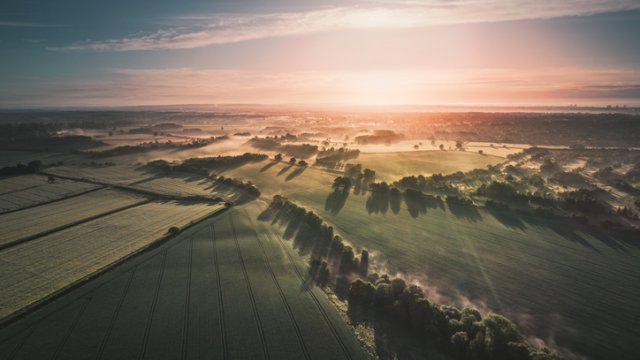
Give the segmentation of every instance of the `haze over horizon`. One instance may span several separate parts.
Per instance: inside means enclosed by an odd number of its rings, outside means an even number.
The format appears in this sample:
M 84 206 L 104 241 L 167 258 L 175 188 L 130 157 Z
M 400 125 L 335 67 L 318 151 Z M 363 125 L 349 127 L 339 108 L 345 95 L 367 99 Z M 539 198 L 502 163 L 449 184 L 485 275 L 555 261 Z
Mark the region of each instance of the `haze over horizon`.
M 437 104 L 579 106 L 640 105 L 640 48 L 634 45 L 640 29 L 640 1 L 572 0 L 561 4 L 520 1 L 445 1 L 377 0 L 278 2 L 243 1 L 205 2 L 140 1 L 133 4 L 121 0 L 97 4 L 67 0 L 54 3 L 38 1 L 28 3 L 12 0 L 0 4 L 0 46 L 3 54 L 0 75 L 0 107 L 114 106 L 236 103 L 259 104 L 317 104 L 362 105 Z

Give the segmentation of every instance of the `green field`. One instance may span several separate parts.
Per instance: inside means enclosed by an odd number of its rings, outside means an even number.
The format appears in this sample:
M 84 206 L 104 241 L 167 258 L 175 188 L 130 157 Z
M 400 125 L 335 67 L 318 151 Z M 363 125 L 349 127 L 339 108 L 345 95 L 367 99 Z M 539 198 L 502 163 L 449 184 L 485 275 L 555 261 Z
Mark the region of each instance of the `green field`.
M 359 163 L 365 168 L 369 168 L 375 170 L 380 180 L 391 181 L 397 180 L 405 176 L 416 175 L 429 175 L 437 173 L 453 173 L 459 171 L 465 172 L 477 168 L 486 168 L 487 165 L 494 165 L 505 161 L 505 158 L 488 155 L 482 155 L 470 152 L 452 151 L 413 151 L 415 152 L 385 153 L 361 153 L 357 159 L 349 161 L 353 163 Z
M 326 201 L 331 191 L 330 185 L 336 175 L 311 167 L 293 178 L 287 178 L 293 169 L 280 173 L 287 165 L 279 164 L 266 168 L 267 161 L 230 171 L 226 175 L 251 179 L 268 197 L 279 192 L 301 205 L 316 212 L 354 245 L 373 251 L 379 264 L 391 273 L 401 272 L 421 282 L 437 301 L 461 304 L 471 302 L 481 309 L 502 313 L 517 322 L 527 335 L 544 340 L 547 344 L 561 348 L 570 347 L 579 353 L 604 358 L 608 355 L 621 359 L 630 358 L 635 341 L 640 335 L 633 319 L 640 318 L 640 309 L 635 304 L 640 295 L 640 247 L 638 243 L 590 228 L 533 218 L 519 218 L 507 213 L 492 214 L 483 210 L 453 212 L 449 209 L 429 209 L 417 217 L 411 216 L 404 202 L 396 215 L 390 208 L 386 213 L 368 212 L 366 205 L 368 195 L 350 194 L 343 205 L 330 204 Z M 611 337 L 619 339 L 618 343 L 611 343 Z
M 11 243 L 75 223 L 142 202 L 147 199 L 116 190 L 102 189 L 67 199 L 6 214 L 0 216 L 0 225 L 3 229 L 0 239 L 0 248 L 4 247 Z
M 77 288 L 0 330 L 0 359 L 33 359 L 50 357 L 60 359 L 205 359 L 362 359 L 366 357 L 352 333 L 320 289 L 304 287 L 305 267 L 293 249 L 276 236 L 269 225 L 250 220 L 261 210 L 250 204 L 250 209 L 237 209 L 198 224 L 163 245 L 129 261 L 89 283 Z
M 184 226 L 197 219 L 224 208 L 222 205 L 210 205 L 167 202 L 168 203 L 150 203 L 138 206 L 107 216 L 75 226 L 7 248 L 0 251 L 0 320 L 77 282 L 147 246 L 165 235 L 171 226 Z
M 32 174 L 9 177 L 0 179 L 0 212 L 2 213 L 24 208 L 42 203 L 64 198 L 99 188 L 99 186 L 94 184 L 58 179 L 52 184 L 47 183 L 47 177 L 40 175 Z

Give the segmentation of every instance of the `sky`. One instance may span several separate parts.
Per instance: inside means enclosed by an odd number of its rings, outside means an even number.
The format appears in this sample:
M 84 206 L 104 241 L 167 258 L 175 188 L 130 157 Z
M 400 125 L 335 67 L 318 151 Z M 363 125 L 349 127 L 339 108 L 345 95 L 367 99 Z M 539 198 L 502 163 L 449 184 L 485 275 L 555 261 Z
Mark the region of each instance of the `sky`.
M 0 107 L 9 108 L 207 104 L 447 105 L 571 105 L 588 106 L 617 105 L 640 106 L 640 0 L 581 0 L 547 1 L 412 0 L 292 1 L 114 0 L 106 1 L 72 0 L 3 0 L 0 4 Z

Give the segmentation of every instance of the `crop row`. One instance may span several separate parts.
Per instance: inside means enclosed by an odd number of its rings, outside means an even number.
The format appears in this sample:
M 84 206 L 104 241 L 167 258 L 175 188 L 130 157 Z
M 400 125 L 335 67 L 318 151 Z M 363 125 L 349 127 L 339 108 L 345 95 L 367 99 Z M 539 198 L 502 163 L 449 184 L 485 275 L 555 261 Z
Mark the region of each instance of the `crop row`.
M 221 209 L 220 205 L 210 206 L 201 204 L 191 205 L 168 202 L 166 203 L 151 203 L 133 208 L 42 237 L 1 251 L 0 256 L 0 288 L 4 289 L 0 297 L 0 318 L 3 318 L 96 272 L 148 245 L 164 235 L 171 226 L 183 226 L 194 220 L 214 211 Z
M 0 215 L 0 225 L 3 229 L 0 235 L 0 248 L 7 244 L 73 223 L 99 215 L 117 209 L 126 207 L 143 201 L 146 199 L 116 190 L 104 189 L 67 199 L 27 209 Z
M 31 175 L 13 177 L 14 181 L 21 181 L 23 177 L 25 181 L 22 189 L 16 188 L 12 191 L 8 192 L 4 191 L 0 198 L 0 212 L 7 212 L 28 207 L 53 200 L 62 198 L 94 189 L 99 187 L 96 185 L 87 183 L 64 180 L 56 180 L 53 184 L 46 183 L 46 178 L 41 176 L 45 181 L 41 184 L 34 180 Z M 3 186 L 6 180 L 2 180 Z

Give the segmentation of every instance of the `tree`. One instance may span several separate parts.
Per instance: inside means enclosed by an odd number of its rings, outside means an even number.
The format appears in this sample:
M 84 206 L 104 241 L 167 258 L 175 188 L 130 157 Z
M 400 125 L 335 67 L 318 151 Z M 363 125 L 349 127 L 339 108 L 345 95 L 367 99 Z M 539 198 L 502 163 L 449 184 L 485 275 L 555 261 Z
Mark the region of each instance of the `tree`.
M 281 161 L 283 159 L 283 155 L 280 153 L 279 153 L 274 156 L 274 160 L 279 161 Z
M 361 252 L 360 261 L 360 265 L 359 272 L 361 276 L 366 277 L 368 273 L 369 258 L 369 254 L 368 251 L 363 249 Z
M 299 166 L 304 167 L 308 166 L 308 163 L 304 160 L 300 160 L 298 163 Z
M 440 150 L 444 151 L 444 144 L 440 144 L 439 147 Z
M 290 166 L 291 165 L 295 165 L 297 161 L 293 156 L 289 161 Z

